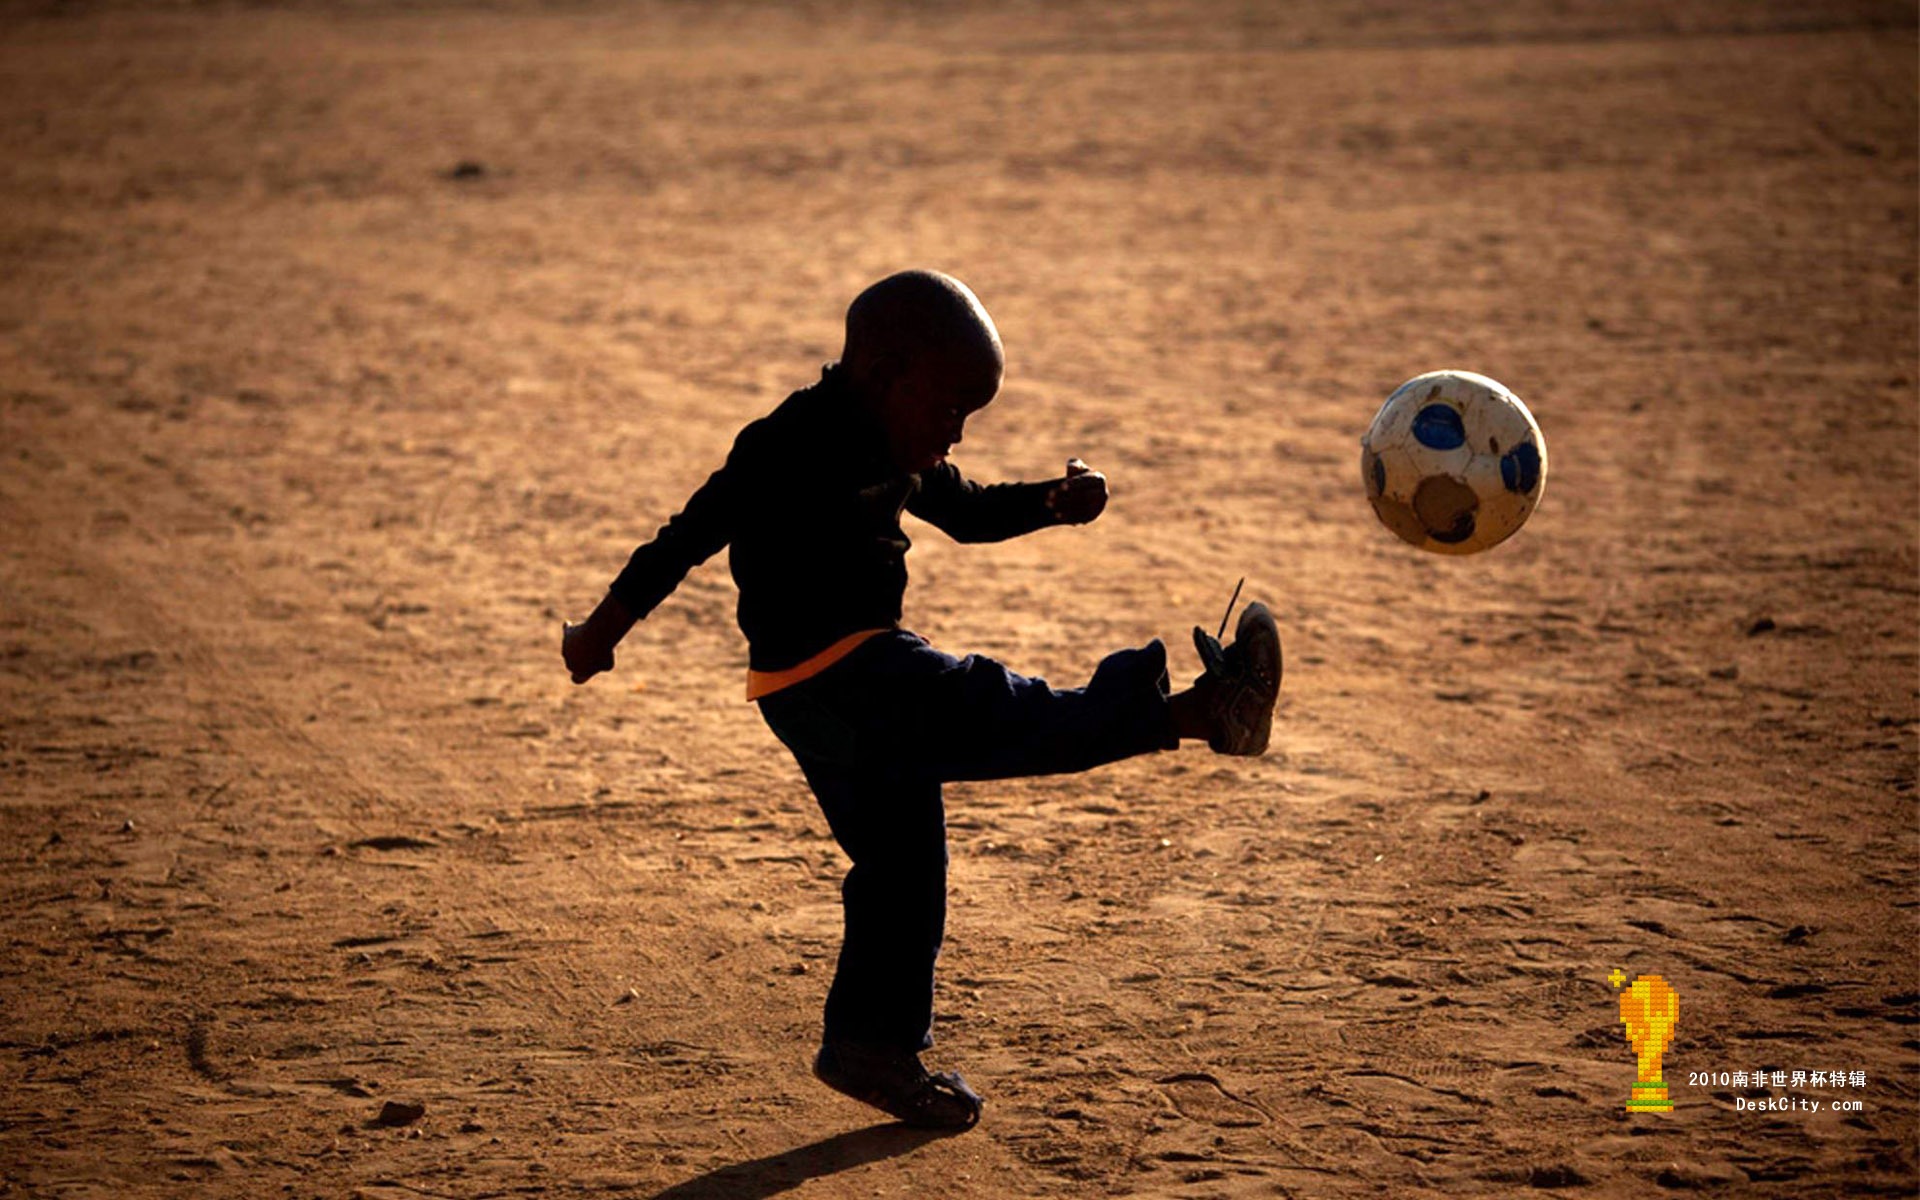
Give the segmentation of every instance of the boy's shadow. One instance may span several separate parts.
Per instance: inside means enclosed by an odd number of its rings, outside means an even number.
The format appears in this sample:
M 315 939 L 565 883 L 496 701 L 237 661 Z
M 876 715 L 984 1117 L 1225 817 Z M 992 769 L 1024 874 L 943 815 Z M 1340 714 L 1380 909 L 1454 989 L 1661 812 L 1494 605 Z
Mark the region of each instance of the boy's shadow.
M 813 1143 L 746 1162 L 720 1168 L 657 1193 L 651 1200 L 763 1200 L 800 1186 L 804 1182 L 905 1153 L 937 1139 L 954 1135 L 957 1131 L 924 1130 L 893 1122 L 835 1135 Z

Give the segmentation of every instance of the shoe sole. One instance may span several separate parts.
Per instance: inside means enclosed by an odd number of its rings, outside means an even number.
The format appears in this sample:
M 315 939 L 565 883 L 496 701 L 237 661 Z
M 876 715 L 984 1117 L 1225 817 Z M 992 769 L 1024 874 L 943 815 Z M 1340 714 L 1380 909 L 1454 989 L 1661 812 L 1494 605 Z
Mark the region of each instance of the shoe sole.
M 1272 716 L 1277 703 L 1283 676 L 1283 657 L 1277 623 L 1263 603 L 1251 602 L 1243 613 L 1236 627 L 1234 644 L 1244 665 L 1255 676 L 1255 690 L 1263 705 L 1254 736 L 1243 746 L 1237 746 L 1224 752 L 1235 755 L 1251 757 L 1263 754 L 1269 746 Z
M 888 1095 L 884 1090 L 862 1084 L 842 1074 L 824 1053 L 815 1057 L 812 1072 L 817 1080 L 841 1095 L 884 1113 L 914 1128 L 957 1132 L 969 1129 L 978 1123 L 983 1106 L 979 1097 L 956 1075 L 949 1071 L 928 1077 L 933 1080 L 946 1081 L 964 1097 L 961 1110 L 936 1111 L 912 1106 L 901 1097 Z

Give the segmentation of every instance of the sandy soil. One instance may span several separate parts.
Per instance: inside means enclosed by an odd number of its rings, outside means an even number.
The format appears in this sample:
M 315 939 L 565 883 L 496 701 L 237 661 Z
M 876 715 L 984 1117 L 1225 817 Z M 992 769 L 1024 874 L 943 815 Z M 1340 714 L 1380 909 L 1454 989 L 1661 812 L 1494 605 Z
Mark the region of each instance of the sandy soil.
M 1426 4 L 584 8 L 10 6 L 0 36 L 0 921 L 0 1196 L 952 1196 L 1913 1195 L 1920 1082 L 1915 793 L 1920 631 L 1915 9 L 1895 2 Z M 1075 453 L 1111 474 L 1115 501 L 1098 525 L 969 549 L 919 529 L 908 620 L 941 645 L 1074 682 L 1108 649 L 1214 622 L 1240 574 L 1282 619 L 1290 674 L 1274 752 L 1254 762 L 1187 750 L 1071 778 L 950 790 L 954 878 L 936 1063 L 962 1067 L 990 1102 L 978 1132 L 932 1140 L 875 1121 L 805 1073 L 837 937 L 840 857 L 789 759 L 739 696 L 745 657 L 723 562 L 706 565 L 624 647 L 618 673 L 573 689 L 556 635 L 717 462 L 738 427 L 814 376 L 858 287 L 906 264 L 955 271 L 990 305 L 1010 346 L 1010 382 L 956 459 L 979 479 L 1048 477 Z M 1529 399 L 1553 447 L 1545 505 L 1514 541 L 1474 560 L 1421 556 L 1374 523 L 1357 478 L 1357 438 L 1388 389 L 1439 365 L 1486 371 Z M 1667 1117 L 1624 1113 L 1633 1071 L 1608 973 L 1662 973 L 1682 997 Z M 1846 1086 L 1732 1087 L 1699 1072 L 1839 1071 Z M 1821 1112 L 1744 1110 L 1762 1096 L 1822 1101 Z M 387 1100 L 425 1103 L 409 1126 L 375 1123 Z

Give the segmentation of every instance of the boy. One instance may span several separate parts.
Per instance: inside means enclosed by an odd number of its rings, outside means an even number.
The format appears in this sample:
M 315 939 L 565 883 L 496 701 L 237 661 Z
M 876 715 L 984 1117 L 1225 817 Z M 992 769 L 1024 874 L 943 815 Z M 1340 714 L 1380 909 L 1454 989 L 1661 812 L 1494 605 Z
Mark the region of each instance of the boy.
M 969 416 L 994 399 L 1005 367 L 999 334 L 975 295 L 957 280 L 930 271 L 891 275 L 863 292 L 848 310 L 844 353 L 817 381 L 741 431 L 723 465 L 626 565 L 588 621 L 563 631 L 563 656 L 576 684 L 612 667 L 615 644 L 698 564 L 726 545 L 739 594 L 738 621 L 749 642 L 748 697 L 795 758 L 852 866 L 843 883 L 844 938 L 813 1071 L 827 1085 L 916 1126 L 962 1130 L 977 1122 L 982 1101 L 956 1073 L 928 1074 L 918 1053 L 931 1046 L 934 965 L 943 936 L 947 860 L 942 783 L 1070 772 L 1200 739 L 1222 754 L 1257 755 L 1265 751 L 1282 672 L 1278 628 L 1263 605 L 1249 604 L 1230 647 L 1194 630 L 1205 669 L 1192 688 L 1170 695 L 1161 642 L 1108 655 L 1085 688 L 1057 691 L 976 655 L 954 660 L 900 626 L 909 541 L 899 524 L 904 509 L 963 542 L 998 541 L 1052 525 L 1090 523 L 1107 504 L 1106 479 L 1076 458 L 1060 480 L 980 487 L 945 461 Z

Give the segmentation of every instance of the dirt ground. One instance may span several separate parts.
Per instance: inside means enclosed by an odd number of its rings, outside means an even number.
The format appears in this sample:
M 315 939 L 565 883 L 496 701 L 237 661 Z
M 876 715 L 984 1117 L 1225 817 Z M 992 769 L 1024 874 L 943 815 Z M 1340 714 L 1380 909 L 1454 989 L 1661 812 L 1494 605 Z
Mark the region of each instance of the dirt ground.
M 1306 3 L 525 7 L 12 5 L 0 11 L 0 1115 L 3 1197 L 945 1196 L 1913 1195 L 1919 1185 L 1920 463 L 1915 7 L 1870 1 Z M 723 558 L 703 566 L 623 647 L 617 673 L 571 687 L 557 635 L 720 460 L 737 428 L 816 376 L 861 285 L 912 264 L 970 281 L 1007 339 L 1009 384 L 954 458 L 977 479 L 1049 478 L 1074 454 L 1109 473 L 1115 498 L 1098 524 L 969 548 L 916 525 L 907 621 L 941 646 L 1075 684 L 1104 652 L 1160 635 L 1191 674 L 1190 625 L 1216 623 L 1237 577 L 1281 618 L 1289 675 L 1272 753 L 1248 762 L 1192 748 L 1065 778 L 949 789 L 953 892 L 933 1064 L 963 1069 L 989 1102 L 982 1127 L 958 1138 L 915 1136 L 822 1088 L 806 1072 L 838 937 L 840 856 L 792 762 L 740 696 L 745 656 Z M 1442 365 L 1493 374 L 1530 401 L 1553 453 L 1543 507 L 1512 542 L 1462 561 L 1419 554 L 1375 523 L 1357 475 L 1358 436 L 1395 384 Z M 1662 974 L 1681 997 L 1666 1116 L 1624 1112 L 1635 1070 L 1608 973 Z M 426 1105 L 410 1125 L 376 1122 L 387 1100 Z

